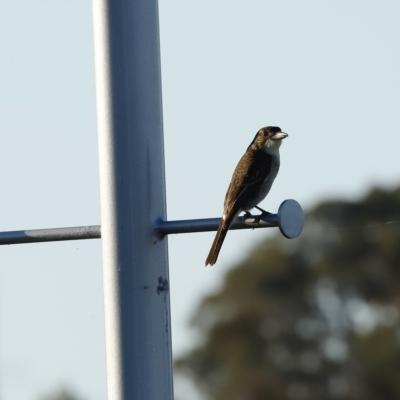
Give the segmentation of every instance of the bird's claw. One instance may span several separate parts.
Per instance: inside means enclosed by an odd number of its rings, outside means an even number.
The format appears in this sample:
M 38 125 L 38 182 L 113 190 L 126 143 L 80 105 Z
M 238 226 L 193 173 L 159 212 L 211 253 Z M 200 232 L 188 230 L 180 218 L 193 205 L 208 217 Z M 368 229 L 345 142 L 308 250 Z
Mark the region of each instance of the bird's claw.
M 263 213 L 261 214 L 260 218 L 262 216 L 266 216 L 271 214 L 270 212 L 266 211 L 263 209 L 257 206 L 254 207 L 256 208 Z
M 254 207 L 256 208 L 262 212 L 260 215 L 253 215 L 249 212 L 247 210 L 243 216 L 243 218 L 244 222 L 249 223 L 255 223 L 259 224 L 263 217 L 270 215 L 271 213 L 264 210 L 258 207 Z
M 250 212 L 246 211 L 243 217 L 244 222 L 248 223 L 252 223 L 256 222 L 256 217 L 251 214 Z

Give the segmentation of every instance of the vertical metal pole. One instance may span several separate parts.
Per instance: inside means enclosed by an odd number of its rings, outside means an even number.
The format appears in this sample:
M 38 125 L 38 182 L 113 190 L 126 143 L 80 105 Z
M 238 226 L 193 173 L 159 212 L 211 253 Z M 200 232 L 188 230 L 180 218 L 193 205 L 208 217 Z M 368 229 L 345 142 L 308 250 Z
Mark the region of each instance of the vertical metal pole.
M 158 14 L 157 0 L 93 0 L 96 78 L 100 176 L 101 218 L 106 344 L 108 400 L 173 400 L 167 240 L 155 237 L 152 224 L 160 217 L 166 220 L 164 166 Z

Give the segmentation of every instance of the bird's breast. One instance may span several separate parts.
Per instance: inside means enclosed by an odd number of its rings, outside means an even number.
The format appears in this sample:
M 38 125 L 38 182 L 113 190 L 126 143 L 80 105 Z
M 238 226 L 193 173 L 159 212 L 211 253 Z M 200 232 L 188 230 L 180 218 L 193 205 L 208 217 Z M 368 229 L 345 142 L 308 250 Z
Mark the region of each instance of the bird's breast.
M 249 198 L 242 210 L 246 211 L 250 210 L 260 203 L 268 194 L 275 179 L 279 171 L 280 163 L 279 155 L 277 156 L 274 155 L 272 160 L 270 172 L 269 173 L 259 187 L 256 194 L 253 198 Z
M 266 197 L 269 192 L 272 185 L 278 173 L 280 165 L 279 158 L 274 157 L 274 158 L 271 165 L 271 170 L 270 172 L 260 187 L 259 194 L 258 199 L 259 197 L 259 202 L 260 202 Z

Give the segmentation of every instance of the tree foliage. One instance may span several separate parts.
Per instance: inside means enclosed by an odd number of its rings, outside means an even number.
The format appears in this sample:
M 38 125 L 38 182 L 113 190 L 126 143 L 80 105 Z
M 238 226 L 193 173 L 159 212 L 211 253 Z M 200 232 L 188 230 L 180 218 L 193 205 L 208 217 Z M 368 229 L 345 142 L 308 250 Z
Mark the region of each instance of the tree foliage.
M 202 340 L 192 351 L 176 361 L 176 371 L 191 378 L 207 399 L 218 400 L 318 400 L 331 399 L 394 400 L 400 398 L 400 329 L 399 318 L 400 296 L 400 188 L 393 190 L 374 189 L 359 202 L 335 201 L 321 203 L 307 214 L 304 232 L 298 240 L 290 241 L 277 236 L 267 240 L 252 251 L 247 260 L 230 270 L 219 292 L 206 298 L 195 314 L 193 324 L 200 332 Z

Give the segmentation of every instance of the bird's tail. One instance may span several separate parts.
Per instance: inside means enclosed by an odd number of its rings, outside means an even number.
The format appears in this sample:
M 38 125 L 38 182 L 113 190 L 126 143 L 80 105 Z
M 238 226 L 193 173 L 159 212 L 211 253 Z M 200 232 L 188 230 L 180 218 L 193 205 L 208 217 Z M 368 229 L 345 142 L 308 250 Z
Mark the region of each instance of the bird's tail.
M 237 214 L 231 213 L 226 219 L 222 218 L 215 237 L 211 248 L 205 263 L 206 266 L 209 265 L 213 266 L 216 262 L 221 248 L 229 228 Z

